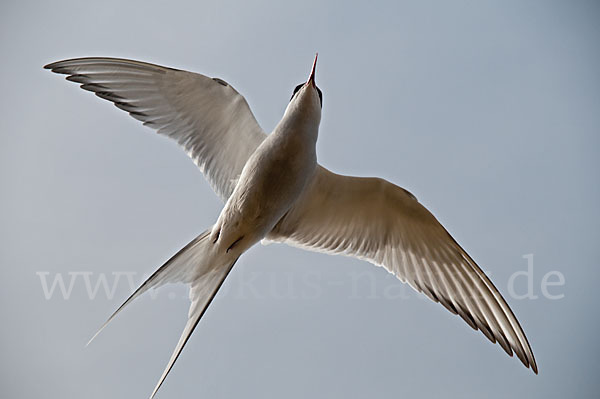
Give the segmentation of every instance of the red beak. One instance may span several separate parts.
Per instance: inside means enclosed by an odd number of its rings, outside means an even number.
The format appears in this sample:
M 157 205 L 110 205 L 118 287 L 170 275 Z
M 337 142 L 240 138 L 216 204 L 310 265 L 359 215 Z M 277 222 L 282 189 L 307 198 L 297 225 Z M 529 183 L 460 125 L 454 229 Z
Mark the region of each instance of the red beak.
M 312 66 L 311 72 L 308 79 L 306 83 L 306 85 L 311 84 L 316 87 L 315 82 L 315 74 L 318 55 L 318 54 L 317 52 Z

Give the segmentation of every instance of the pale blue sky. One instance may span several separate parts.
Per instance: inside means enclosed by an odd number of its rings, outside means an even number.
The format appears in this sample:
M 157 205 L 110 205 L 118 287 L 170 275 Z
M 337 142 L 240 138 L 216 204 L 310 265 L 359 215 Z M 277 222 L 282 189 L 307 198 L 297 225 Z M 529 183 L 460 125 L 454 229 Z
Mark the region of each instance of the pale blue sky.
M 222 205 L 194 165 L 175 144 L 151 132 L 116 108 L 41 68 L 48 62 L 79 56 L 112 56 L 132 58 L 221 77 L 244 94 L 261 125 L 268 131 L 278 122 L 295 85 L 305 79 L 316 51 L 320 52 L 317 80 L 325 98 L 318 148 L 319 162 L 340 173 L 383 177 L 410 190 L 429 208 L 492 278 L 522 323 L 540 367 L 538 377 L 438 305 L 422 299 L 381 269 L 353 259 L 315 254 L 283 246 L 255 247 L 239 261 L 159 393 L 159 398 L 208 397 L 292 398 L 515 397 L 545 398 L 594 397 L 598 390 L 598 269 L 600 88 L 599 4 L 592 1 L 421 1 L 369 2 L 359 6 L 343 2 L 256 2 L 58 1 L 48 2 L 4 1 L 0 7 L 0 109 L 0 252 L 3 277 L 0 292 L 1 397 L 94 398 L 143 398 L 150 394 L 184 326 L 188 305 L 183 286 L 168 287 L 131 305 L 88 349 L 83 346 L 103 320 L 131 293 L 124 274 L 109 299 L 102 289 L 92 301 L 86 292 L 85 275 L 94 283 L 103 272 L 112 285 L 117 273 L 128 272 L 135 284 L 216 219 Z M 526 254 L 533 254 L 532 289 L 538 299 L 519 299 L 508 294 L 510 275 L 527 269 Z M 47 301 L 41 280 L 58 276 L 75 281 L 68 301 L 57 290 Z M 554 270 L 564 276 L 564 285 L 548 287 L 550 294 L 565 296 L 553 301 L 542 294 L 543 277 Z M 518 295 L 528 289 L 523 275 L 514 281 Z

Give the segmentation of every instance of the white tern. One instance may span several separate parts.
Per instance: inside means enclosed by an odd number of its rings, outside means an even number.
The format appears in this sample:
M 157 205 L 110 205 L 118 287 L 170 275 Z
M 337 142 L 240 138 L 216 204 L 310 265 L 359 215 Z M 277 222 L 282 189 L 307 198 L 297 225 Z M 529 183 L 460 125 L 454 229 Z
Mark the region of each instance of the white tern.
M 315 81 L 316 55 L 308 80 L 297 86 L 281 120 L 269 136 L 260 128 L 243 96 L 223 80 L 185 71 L 131 60 L 110 58 L 83 58 L 60 61 L 44 66 L 54 72 L 67 75 L 67 80 L 79 83 L 81 87 L 114 104 L 159 133 L 177 141 L 197 165 L 225 204 L 215 224 L 199 235 L 172 257 L 144 282 L 102 326 L 101 330 L 129 303 L 148 290 L 169 283 L 182 282 L 190 285 L 191 304 L 188 321 L 173 353 L 151 396 L 155 395 L 199 321 L 237 260 L 245 251 L 258 242 L 281 242 L 314 251 L 351 256 L 382 266 L 402 281 L 459 316 L 474 329 L 479 329 L 491 342 L 497 342 L 511 357 L 514 352 L 524 365 L 537 373 L 537 367 L 531 348 L 519 323 L 506 302 L 487 276 L 427 209 L 409 192 L 383 179 L 345 176 L 334 173 L 317 164 L 316 148 L 322 105 L 322 94 Z

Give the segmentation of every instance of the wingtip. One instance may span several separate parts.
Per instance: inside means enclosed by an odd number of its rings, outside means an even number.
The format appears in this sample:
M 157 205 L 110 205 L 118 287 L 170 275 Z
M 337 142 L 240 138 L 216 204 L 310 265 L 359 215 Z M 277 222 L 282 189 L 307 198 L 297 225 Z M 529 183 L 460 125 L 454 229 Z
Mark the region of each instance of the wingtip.
M 534 374 L 538 375 L 538 368 L 537 363 L 534 357 L 533 358 L 533 354 L 532 353 L 530 358 L 529 355 L 524 362 L 524 360 L 522 360 L 523 365 L 527 368 L 531 368 L 531 370 Z
M 536 363 L 534 359 L 533 362 L 531 364 L 531 368 L 533 372 L 537 375 L 539 374 L 538 372 L 538 368 Z
M 43 69 L 50 69 L 50 70 L 54 68 L 54 66 L 58 63 L 56 62 L 51 62 L 53 63 L 49 63 L 43 66 Z

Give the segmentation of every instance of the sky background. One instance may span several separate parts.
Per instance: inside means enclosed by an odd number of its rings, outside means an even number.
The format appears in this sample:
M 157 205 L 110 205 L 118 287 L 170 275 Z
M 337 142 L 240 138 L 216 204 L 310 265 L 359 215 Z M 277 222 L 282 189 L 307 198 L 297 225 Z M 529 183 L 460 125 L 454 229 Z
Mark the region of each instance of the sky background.
M 598 238 L 600 192 L 598 183 L 600 131 L 600 4 L 592 1 L 404 1 L 363 3 L 311 1 L 293 2 L 22 1 L 7 0 L 0 5 L 0 110 L 0 279 L 0 396 L 6 398 L 144 398 L 150 394 L 174 347 L 187 318 L 186 287 L 168 286 L 135 302 L 87 348 L 83 346 L 100 325 L 131 292 L 127 278 L 135 285 L 214 221 L 223 206 L 194 165 L 174 143 L 157 135 L 108 103 L 41 68 L 51 61 L 84 56 L 114 56 L 141 60 L 220 77 L 244 94 L 263 129 L 270 132 L 282 115 L 294 87 L 306 79 L 315 51 L 319 52 L 317 81 L 324 94 L 323 114 L 317 151 L 320 163 L 338 173 L 383 177 L 413 192 L 490 275 L 520 320 L 534 351 L 541 373 L 537 376 L 437 304 L 421 298 L 382 269 L 354 259 L 310 253 L 280 245 L 256 246 L 240 259 L 159 392 L 158 398 L 208 397 L 291 398 L 526 397 L 533 398 L 596 397 L 599 385 Z M 73 283 L 71 292 L 44 291 L 57 277 Z M 85 278 L 92 288 L 103 275 L 114 293 L 100 289 L 92 299 Z M 544 281 L 565 284 L 544 287 Z

